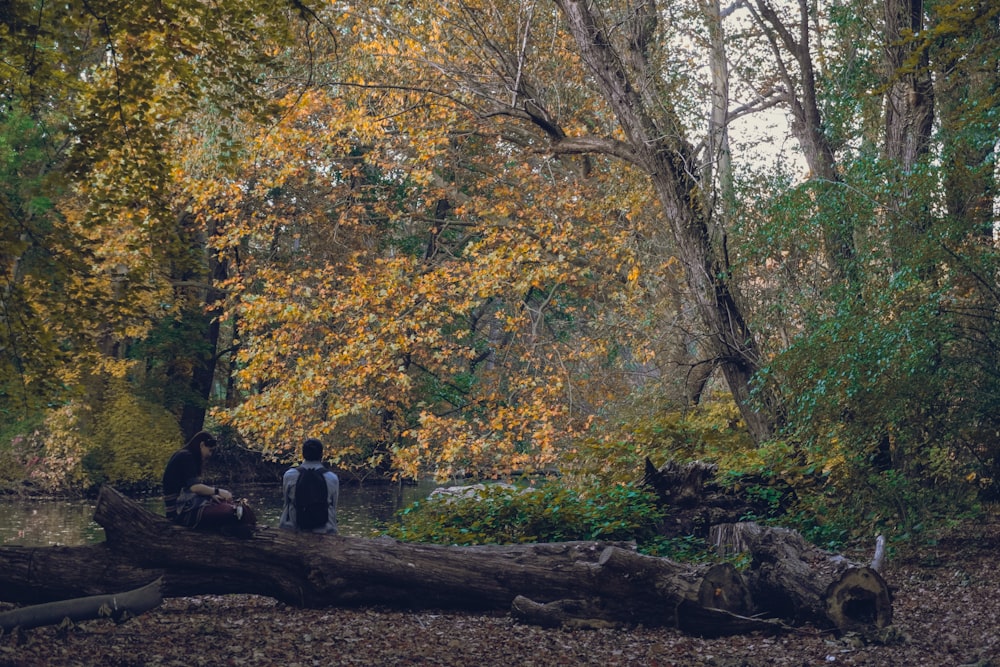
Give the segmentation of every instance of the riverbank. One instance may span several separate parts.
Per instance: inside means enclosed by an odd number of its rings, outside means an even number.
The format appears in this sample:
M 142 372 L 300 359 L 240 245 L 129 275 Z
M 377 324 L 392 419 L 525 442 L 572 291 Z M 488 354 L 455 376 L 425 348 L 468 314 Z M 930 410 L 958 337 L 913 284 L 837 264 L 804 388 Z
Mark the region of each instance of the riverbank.
M 93 521 L 95 500 L 67 497 L 20 497 L 0 496 L 0 545 L 17 546 L 46 546 L 53 545 L 78 546 L 104 541 L 104 530 Z M 338 516 L 342 534 L 354 537 L 368 537 L 381 530 L 392 521 L 398 511 L 427 496 L 437 486 L 433 481 L 427 480 L 416 484 L 380 483 L 359 484 L 345 483 L 341 488 Z M 276 527 L 282 506 L 281 488 L 279 483 L 259 484 L 233 488 L 238 495 L 249 499 L 261 524 Z M 157 495 L 137 498 L 149 511 L 162 514 L 162 499 Z
M 665 627 L 574 631 L 552 630 L 516 624 L 507 616 L 442 613 L 408 613 L 368 609 L 297 609 L 264 597 L 236 595 L 168 599 L 160 608 L 119 625 L 106 621 L 87 621 L 71 629 L 41 628 L 0 637 L 0 667 L 39 667 L 51 665 L 154 666 L 181 665 L 425 665 L 450 666 L 487 665 L 546 666 L 550 665 L 758 667 L 844 665 L 936 667 L 965 665 L 1000 667 L 1000 637 L 997 633 L 1000 601 L 1000 519 L 995 509 L 981 520 L 960 525 L 895 554 L 887 564 L 885 574 L 894 591 L 894 630 L 875 643 L 853 636 L 839 638 L 808 628 L 777 636 L 751 635 L 711 639 L 696 638 Z

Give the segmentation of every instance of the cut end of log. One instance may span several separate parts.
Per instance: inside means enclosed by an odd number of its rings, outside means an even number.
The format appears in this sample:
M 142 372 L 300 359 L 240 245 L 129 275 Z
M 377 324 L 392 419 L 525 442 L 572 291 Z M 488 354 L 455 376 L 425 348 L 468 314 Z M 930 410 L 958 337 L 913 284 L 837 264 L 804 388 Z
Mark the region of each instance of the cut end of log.
M 703 607 L 722 610 L 741 615 L 750 613 L 753 606 L 747 586 L 739 572 L 732 566 L 728 564 L 713 565 L 704 575 L 698 592 L 698 601 Z
M 828 587 L 825 597 L 827 617 L 842 631 L 874 627 L 883 629 L 892 623 L 892 614 L 891 593 L 886 583 L 876 570 L 866 567 L 848 569 L 840 579 L 834 582 Z

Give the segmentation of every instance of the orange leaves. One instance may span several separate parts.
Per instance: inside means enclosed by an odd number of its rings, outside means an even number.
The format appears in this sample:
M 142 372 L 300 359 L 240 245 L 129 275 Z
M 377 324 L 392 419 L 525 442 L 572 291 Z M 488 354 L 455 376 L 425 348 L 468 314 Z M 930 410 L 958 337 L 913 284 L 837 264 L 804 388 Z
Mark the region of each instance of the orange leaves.
M 240 270 L 229 280 L 227 310 L 240 334 L 235 378 L 241 393 L 239 406 L 216 414 L 274 457 L 292 457 L 302 436 L 323 433 L 336 460 L 358 466 L 385 451 L 406 475 L 424 471 L 496 474 L 551 466 L 574 434 L 604 402 L 627 386 L 608 334 L 627 340 L 632 354 L 642 345 L 628 324 L 642 319 L 640 264 L 623 215 L 633 191 L 621 187 L 622 173 L 596 160 L 589 176 L 582 178 L 574 164 L 546 157 L 509 140 L 524 134 L 483 118 L 424 90 L 448 91 L 448 72 L 425 68 L 453 28 L 434 17 L 409 25 L 411 32 L 388 30 L 385 23 L 353 24 L 337 58 L 318 64 L 344 85 L 306 89 L 277 98 L 285 113 L 277 125 L 238 131 L 247 158 L 225 173 L 201 168 L 202 162 L 190 160 L 183 176 L 196 213 L 215 234 L 212 245 Z M 423 10 L 373 4 L 358 10 L 366 20 L 381 21 L 397 12 Z M 507 39 L 526 27 L 510 24 Z M 399 85 L 384 85 L 391 74 L 400 76 Z M 209 156 L 207 149 L 192 148 L 191 155 Z
M 548 385 L 528 379 L 523 388 L 503 398 L 487 394 L 482 397 L 482 414 L 459 420 L 423 411 L 418 418 L 419 427 L 406 433 L 408 444 L 399 448 L 396 453 L 398 462 L 405 473 L 413 475 L 426 468 L 428 454 L 434 456 L 434 470 L 440 479 L 456 475 L 487 475 L 508 474 L 516 470 L 541 470 L 555 464 L 560 454 L 560 446 L 569 434 L 556 425 L 566 423 L 567 407 L 558 382 Z
M 618 289 L 602 277 L 636 261 L 584 192 L 585 184 L 548 180 L 531 162 L 502 173 L 496 161 L 505 156 L 489 150 L 453 157 L 468 166 L 453 177 L 462 190 L 440 181 L 434 169 L 415 166 L 417 157 L 434 165 L 455 151 L 444 126 L 433 141 L 424 126 L 394 148 L 388 136 L 350 167 L 355 180 L 322 185 L 319 176 L 332 168 L 311 167 L 304 157 L 327 136 L 321 125 L 303 122 L 292 143 L 272 138 L 262 144 L 257 166 L 275 165 L 274 169 L 252 173 L 257 182 L 281 183 L 282 194 L 267 204 L 268 218 L 246 214 L 258 207 L 253 189 L 241 187 L 235 223 L 244 274 L 231 284 L 231 312 L 238 316 L 241 346 L 236 377 L 245 394 L 239 407 L 217 416 L 240 429 L 254 444 L 277 456 L 292 456 L 292 444 L 309 433 L 328 433 L 335 456 L 346 465 L 359 453 L 359 443 L 387 443 L 405 475 L 425 471 L 493 474 L 552 466 L 576 426 L 589 418 L 576 403 L 616 393 L 588 388 L 581 371 L 599 383 L 607 380 L 600 370 L 608 354 L 606 343 L 588 333 L 590 314 L 602 316 L 592 299 Z M 428 217 L 424 210 L 442 198 L 455 199 L 454 214 L 441 218 Z M 299 172 L 278 166 L 291 151 L 299 151 Z M 346 158 L 330 154 L 333 166 Z M 294 193 L 294 206 L 282 202 Z M 309 207 L 323 207 L 325 218 Z

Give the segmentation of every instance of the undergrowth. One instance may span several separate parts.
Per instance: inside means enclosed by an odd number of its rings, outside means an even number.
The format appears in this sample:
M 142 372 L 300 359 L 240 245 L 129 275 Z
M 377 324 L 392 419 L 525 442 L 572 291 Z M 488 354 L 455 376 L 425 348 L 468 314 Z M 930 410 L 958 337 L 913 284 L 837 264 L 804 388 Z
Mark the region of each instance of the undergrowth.
M 664 536 L 664 520 L 671 508 L 660 505 L 658 497 L 640 484 L 647 458 L 656 468 L 671 460 L 680 463 L 698 460 L 714 463 L 718 468 L 714 480 L 753 507 L 739 519 L 793 528 L 814 544 L 831 551 L 841 551 L 852 543 L 868 543 L 876 534 L 884 534 L 892 545 L 912 540 L 941 522 L 976 511 L 967 487 L 905 475 L 901 470 L 880 470 L 855 454 L 858 446 L 835 440 L 805 444 L 791 436 L 759 445 L 748 439 L 733 402 L 717 400 L 695 408 L 636 406 L 634 414 L 622 413 L 619 422 L 578 441 L 572 455 L 563 459 L 560 475 L 538 486 L 521 488 L 493 484 L 467 495 L 431 497 L 404 510 L 387 533 L 401 540 L 458 545 L 595 540 L 634 542 L 640 552 L 685 561 L 717 559 L 707 542 L 697 535 Z

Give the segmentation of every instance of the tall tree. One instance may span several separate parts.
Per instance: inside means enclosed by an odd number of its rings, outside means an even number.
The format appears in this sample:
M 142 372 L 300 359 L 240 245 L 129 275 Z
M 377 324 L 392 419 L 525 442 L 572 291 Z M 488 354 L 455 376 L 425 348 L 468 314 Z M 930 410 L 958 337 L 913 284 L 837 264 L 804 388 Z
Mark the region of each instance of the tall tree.
M 264 110 L 257 86 L 270 51 L 286 37 L 288 23 L 301 20 L 299 8 L 279 2 L 232 2 L 220 7 L 185 1 L 140 4 L 101 0 L 63 3 L 9 2 L 2 11 L 3 118 L 6 129 L 34 125 L 34 140 L 24 130 L 12 144 L 22 165 L 8 172 L 10 200 L 3 219 L 3 236 L 14 241 L 4 250 L 6 285 L 3 303 L 23 396 L 34 385 L 39 404 L 68 405 L 79 420 L 74 431 L 89 434 L 111 401 L 105 401 L 109 378 L 130 375 L 133 392 L 158 394 L 139 382 L 149 366 L 165 361 L 165 349 L 155 350 L 148 335 L 201 312 L 216 296 L 211 289 L 192 290 L 192 282 L 210 283 L 213 273 L 202 230 L 191 228 L 173 184 L 173 136 L 189 114 L 210 99 L 219 120 L 239 110 Z M 185 385 L 194 385 L 198 395 L 174 406 L 189 431 L 202 425 L 214 355 L 211 324 L 191 328 L 202 342 L 179 349 L 191 364 L 175 363 Z
M 995 292 L 984 277 L 996 268 L 996 254 L 982 234 L 996 216 L 991 212 L 974 223 L 951 198 L 949 183 L 964 181 L 966 202 L 990 193 L 989 180 L 974 183 L 961 177 L 963 162 L 982 165 L 982 157 L 995 155 L 991 112 L 982 111 L 981 98 L 996 80 L 995 13 L 984 4 L 954 5 L 887 1 L 876 9 L 867 4 L 799 5 L 797 14 L 757 2 L 754 17 L 774 45 L 784 36 L 787 54 L 808 42 L 816 57 L 795 61 L 813 64 L 818 116 L 813 131 L 830 145 L 834 180 L 828 178 L 783 188 L 764 213 L 759 240 L 779 239 L 785 250 L 761 264 L 759 250 L 741 246 L 758 266 L 786 269 L 800 280 L 817 247 L 809 242 L 813 223 L 825 231 L 836 225 L 849 231 L 854 250 L 846 290 L 826 281 L 792 299 L 788 344 L 771 365 L 793 398 L 791 416 L 797 439 L 810 446 L 810 466 L 819 461 L 838 485 L 851 486 L 859 498 L 910 494 L 912 506 L 932 501 L 915 499 L 944 480 L 960 493 L 959 479 L 982 474 L 985 449 L 971 443 L 969 433 L 981 433 L 983 406 L 995 400 L 995 379 L 989 362 L 976 371 L 966 360 L 995 359 Z M 975 78 L 959 72 L 966 65 L 979 75 L 976 92 L 964 85 Z M 979 158 L 963 149 L 964 142 L 979 136 Z M 758 272 L 757 280 L 774 284 L 780 274 Z M 903 523 L 916 521 L 905 508 L 897 516 Z M 976 49 L 978 58 L 949 57 Z M 785 66 L 776 56 L 773 72 L 780 74 Z M 981 177 L 993 169 L 976 169 Z
M 669 27 L 662 22 L 662 12 L 655 3 L 607 3 L 555 2 L 556 15 L 551 7 L 530 2 L 509 4 L 461 3 L 443 9 L 371 10 L 367 15 L 383 32 L 402 32 L 418 47 L 399 55 L 428 70 L 427 78 L 418 85 L 455 98 L 486 117 L 511 119 L 541 133 L 532 142 L 559 155 L 602 155 L 618 159 L 647 175 L 665 225 L 669 225 L 674 251 L 683 266 L 691 300 L 702 322 L 705 347 L 720 366 L 751 433 L 760 441 L 767 439 L 781 422 L 781 403 L 774 389 L 765 387 L 754 395 L 754 379 L 762 358 L 735 287 L 730 278 L 721 236 L 710 232 L 710 186 L 700 165 L 704 157 L 695 147 L 685 120 L 687 100 L 677 94 L 685 81 L 670 77 Z
M 279 126 L 260 131 L 235 187 L 207 174 L 191 190 L 216 197 L 216 205 L 202 207 L 220 221 L 217 246 L 235 259 L 228 307 L 240 320 L 239 404 L 218 417 L 236 425 L 252 443 L 276 457 L 291 457 L 299 440 L 310 432 L 329 439 L 332 459 L 345 466 L 379 465 L 389 456 L 410 475 L 422 470 L 492 474 L 551 465 L 557 449 L 598 405 L 628 383 L 614 358 L 639 354 L 642 345 L 611 342 L 611 327 L 623 338 L 643 325 L 620 327 L 641 311 L 629 293 L 638 292 L 631 228 L 591 205 L 596 198 L 613 205 L 616 196 L 577 179 L 576 170 L 543 156 L 512 160 L 516 146 L 470 115 L 441 104 L 414 110 L 412 96 L 387 94 L 379 88 L 348 88 L 336 97 L 317 90 L 286 96 L 287 112 Z M 576 195 L 567 197 L 565 187 L 574 182 Z

